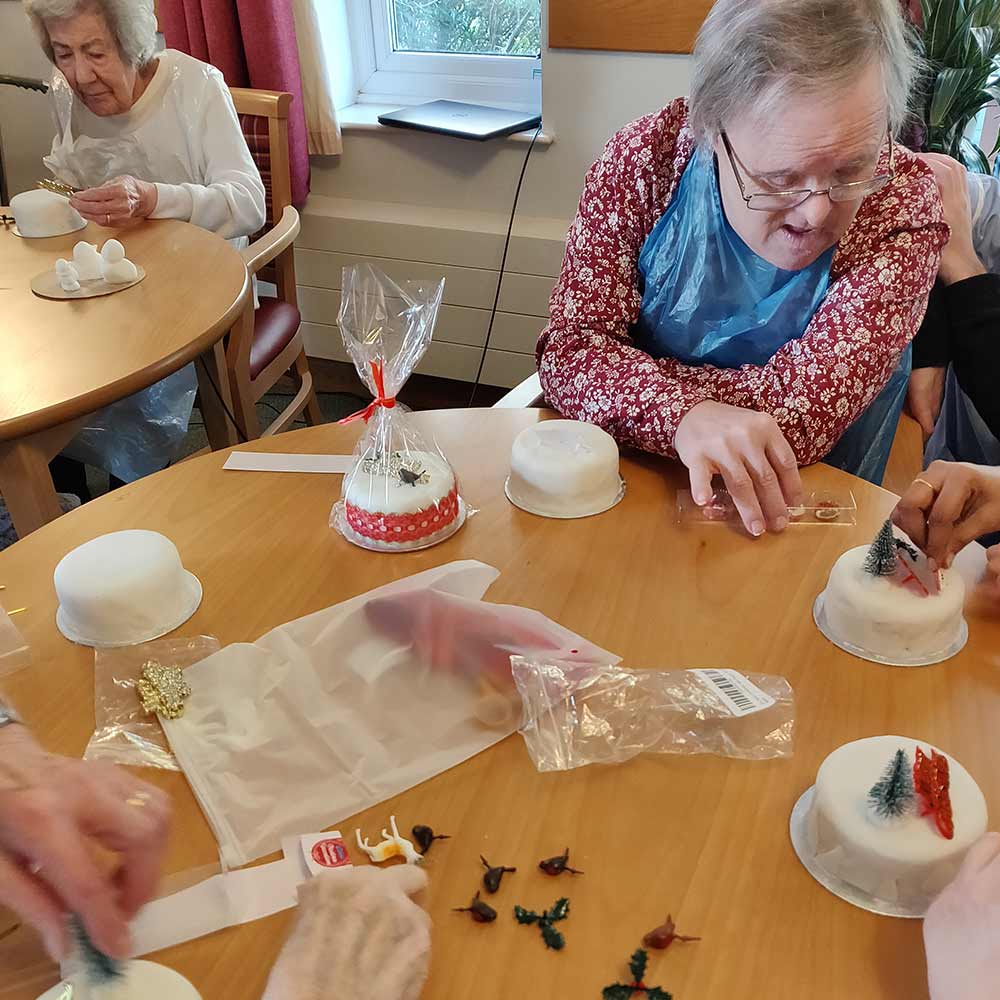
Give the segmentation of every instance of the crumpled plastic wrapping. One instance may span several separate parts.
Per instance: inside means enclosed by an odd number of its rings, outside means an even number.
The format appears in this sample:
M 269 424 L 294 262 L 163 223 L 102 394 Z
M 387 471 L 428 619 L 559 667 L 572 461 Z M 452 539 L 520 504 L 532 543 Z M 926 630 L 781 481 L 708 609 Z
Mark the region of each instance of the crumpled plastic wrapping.
M 181 769 L 170 749 L 158 717 L 147 715 L 143 710 L 135 687 L 147 662 L 154 661 L 164 666 L 175 666 L 184 669 L 217 652 L 221 646 L 215 637 L 195 636 L 166 638 L 131 646 L 95 650 L 95 730 L 84 753 L 84 759 L 102 759 L 120 765 L 147 766 L 177 771 Z
M 475 561 L 458 561 L 408 577 L 274 629 L 252 644 L 233 644 L 184 672 L 192 691 L 183 718 L 162 721 L 171 746 L 219 842 L 223 863 L 237 868 L 279 847 L 282 836 L 325 829 L 468 759 L 517 730 L 519 703 L 508 666 L 510 654 L 570 657 L 582 662 L 609 663 L 617 658 L 530 609 L 492 604 L 480 600 L 499 574 L 494 568 Z
M 534 660 L 516 656 L 510 662 L 524 710 L 521 730 L 528 752 L 539 771 L 562 771 L 593 764 L 620 764 L 644 752 L 692 755 L 709 754 L 747 760 L 764 760 L 791 756 L 794 750 L 795 703 L 793 689 L 783 677 L 757 674 L 742 675 L 773 705 L 739 716 L 717 686 L 695 670 L 662 671 L 629 669 L 613 664 L 570 664 L 551 659 Z
M 339 322 L 344 342 L 359 375 L 374 397 L 372 404 L 345 420 L 364 419 L 368 426 L 354 450 L 354 466 L 344 475 L 341 498 L 331 510 L 330 524 L 350 541 L 365 548 L 383 551 L 402 551 L 428 547 L 448 538 L 460 528 L 468 513 L 453 470 L 440 449 L 419 432 L 405 408 L 395 399 L 429 346 L 445 283 L 405 282 L 402 286 L 368 264 L 344 267 Z
M 31 661 L 31 654 L 30 647 L 5 610 L 0 606 L 0 677 L 13 673 L 29 665 Z

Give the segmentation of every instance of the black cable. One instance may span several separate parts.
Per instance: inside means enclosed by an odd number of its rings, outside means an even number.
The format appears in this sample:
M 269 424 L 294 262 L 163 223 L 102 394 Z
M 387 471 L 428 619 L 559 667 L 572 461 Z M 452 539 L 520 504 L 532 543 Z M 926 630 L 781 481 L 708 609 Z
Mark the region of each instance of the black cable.
M 516 188 L 506 234 L 494 300 L 491 311 L 485 343 L 482 352 L 475 381 L 470 395 L 468 407 L 472 407 L 482 376 L 498 307 L 516 212 L 523 181 L 531 154 L 543 124 L 539 122 L 531 139 L 522 165 Z
M 236 431 L 241 443 L 249 443 L 249 439 L 225 401 L 203 357 L 199 356 L 197 360 L 201 364 L 205 374 L 218 400 Z

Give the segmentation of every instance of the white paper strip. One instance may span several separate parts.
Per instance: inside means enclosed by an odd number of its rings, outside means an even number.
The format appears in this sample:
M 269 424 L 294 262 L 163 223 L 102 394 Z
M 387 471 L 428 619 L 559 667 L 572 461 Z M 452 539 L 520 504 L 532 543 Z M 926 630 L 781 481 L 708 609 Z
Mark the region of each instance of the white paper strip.
M 132 922 L 133 956 L 140 956 L 207 935 L 221 929 L 262 918 L 297 905 L 297 887 L 304 880 L 303 865 L 293 854 L 281 860 L 265 865 L 214 876 L 192 887 L 147 904 Z
M 234 451 L 229 456 L 224 466 L 225 470 L 275 472 L 344 474 L 349 471 L 353 462 L 352 456 L 344 455 L 321 455 Z

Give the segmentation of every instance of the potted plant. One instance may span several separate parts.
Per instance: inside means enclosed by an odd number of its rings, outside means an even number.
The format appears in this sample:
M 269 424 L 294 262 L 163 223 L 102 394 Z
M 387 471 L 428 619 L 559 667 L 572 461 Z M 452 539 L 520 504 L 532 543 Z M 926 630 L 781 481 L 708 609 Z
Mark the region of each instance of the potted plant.
M 964 163 L 969 170 L 990 173 L 989 158 L 1000 149 L 1000 139 L 989 154 L 968 136 L 969 128 L 984 109 L 1000 98 L 1000 4 L 995 0 L 919 0 L 919 17 L 914 16 L 922 41 L 923 54 L 927 65 L 919 97 L 919 111 L 924 130 L 923 146 L 926 150 L 948 154 Z M 916 3 L 910 3 L 911 14 L 916 15 Z

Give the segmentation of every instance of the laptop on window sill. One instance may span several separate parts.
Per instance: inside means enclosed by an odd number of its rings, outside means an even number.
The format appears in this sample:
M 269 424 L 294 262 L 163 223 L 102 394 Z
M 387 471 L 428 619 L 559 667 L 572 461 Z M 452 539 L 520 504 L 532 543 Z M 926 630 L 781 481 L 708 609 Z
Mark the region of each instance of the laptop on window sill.
M 412 129 L 478 141 L 483 141 L 537 128 L 541 123 L 541 115 L 446 100 L 439 100 L 406 108 L 377 116 L 379 123 L 386 126 Z

